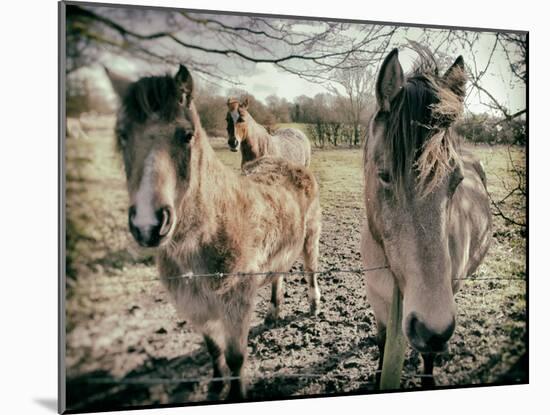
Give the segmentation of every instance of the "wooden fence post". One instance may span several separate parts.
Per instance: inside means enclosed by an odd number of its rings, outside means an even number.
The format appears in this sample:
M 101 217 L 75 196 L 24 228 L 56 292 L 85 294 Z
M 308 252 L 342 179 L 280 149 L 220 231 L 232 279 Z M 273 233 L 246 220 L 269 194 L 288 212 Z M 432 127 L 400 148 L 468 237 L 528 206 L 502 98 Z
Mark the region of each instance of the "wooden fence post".
M 407 344 L 401 328 L 402 322 L 402 309 L 403 303 L 401 294 L 397 283 L 394 280 L 394 285 L 392 303 L 389 317 L 386 329 L 386 340 L 385 345 L 382 371 L 380 385 L 380 390 L 399 389 L 405 354 Z

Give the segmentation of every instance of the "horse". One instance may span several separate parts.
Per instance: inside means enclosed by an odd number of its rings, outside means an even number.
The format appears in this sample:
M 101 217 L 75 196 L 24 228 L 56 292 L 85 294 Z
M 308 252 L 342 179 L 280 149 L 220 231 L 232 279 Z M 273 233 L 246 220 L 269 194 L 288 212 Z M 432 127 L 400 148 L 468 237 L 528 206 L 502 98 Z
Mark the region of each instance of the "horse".
M 259 287 L 272 281 L 271 271 L 285 272 L 301 254 L 304 259 L 305 272 L 310 274 L 317 270 L 321 223 L 318 184 L 309 169 L 289 163 L 281 158 L 260 158 L 247 166 L 245 175 L 238 175 L 218 159 L 201 124 L 193 99 L 193 79 L 186 67 L 181 65 L 175 75 L 145 77 L 129 85 L 122 95 L 116 123 L 116 142 L 123 159 L 129 197 L 128 224 L 132 236 L 140 246 L 156 248 L 156 261 L 161 280 L 178 312 L 202 334 L 213 362 L 214 378 L 209 385 L 209 397 L 220 397 L 225 386 L 224 381 L 230 380 L 227 400 L 240 400 L 246 397 L 244 370 L 247 357 L 247 341 L 256 293 Z M 313 309 L 319 301 L 318 286 L 311 286 L 310 295 Z M 281 297 L 272 299 L 276 308 Z M 240 276 L 235 273 L 256 273 Z
M 377 385 L 380 380 L 388 319 L 394 283 L 398 285 L 403 301 L 403 318 L 401 328 L 409 344 L 422 355 L 424 364 L 423 388 L 436 386 L 433 377 L 434 355 L 446 351 L 456 323 L 456 308 L 454 296 L 461 287 L 464 278 L 474 273 L 488 251 L 490 244 L 492 220 L 485 173 L 481 164 L 461 143 L 461 138 L 453 131 L 453 125 L 462 113 L 467 80 L 461 55 L 441 77 L 434 59 L 429 50 L 419 49 L 420 58 L 412 73 L 405 75 L 398 58 L 398 50 L 394 49 L 383 61 L 375 85 L 377 108 L 371 119 L 364 148 L 364 193 L 366 212 L 362 233 L 362 259 L 365 267 L 385 264 L 388 268 L 365 273 L 367 298 L 375 313 L 380 354 Z
M 248 111 L 249 101 L 247 97 L 241 102 L 233 98 L 228 99 L 228 111 L 226 117 L 228 137 L 228 145 L 231 151 L 237 152 L 240 148 L 242 156 L 241 166 L 248 162 L 264 156 L 276 156 L 305 167 L 309 167 L 311 159 L 311 145 L 306 135 L 298 129 L 290 128 L 281 128 L 274 131 L 273 136 L 263 126 L 257 123 Z
M 283 128 L 275 130 L 273 135 L 262 126 L 255 121 L 248 111 L 249 101 L 246 96 L 242 102 L 230 97 L 227 102 L 228 110 L 226 117 L 228 137 L 228 145 L 231 151 L 236 152 L 241 151 L 241 169 L 245 169 L 245 164 L 261 157 L 270 156 L 279 156 L 303 166 L 309 167 L 311 158 L 311 148 L 309 140 L 300 130 L 292 128 Z M 272 283 L 272 300 L 278 297 L 283 290 L 284 281 L 282 276 L 278 276 Z M 277 322 L 278 317 L 278 308 L 272 307 L 268 317 L 267 323 Z M 318 287 L 317 274 L 307 275 L 308 287 Z M 318 309 L 314 307 L 312 302 L 311 315 L 317 314 Z

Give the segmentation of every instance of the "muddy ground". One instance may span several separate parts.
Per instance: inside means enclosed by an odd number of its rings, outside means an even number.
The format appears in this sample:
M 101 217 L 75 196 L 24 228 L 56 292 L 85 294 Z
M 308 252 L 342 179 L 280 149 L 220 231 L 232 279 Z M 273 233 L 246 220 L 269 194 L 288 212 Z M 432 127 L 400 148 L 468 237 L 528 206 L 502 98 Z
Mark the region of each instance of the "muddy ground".
M 205 401 L 212 366 L 201 336 L 175 313 L 159 283 L 149 280 L 156 277 L 153 251 L 138 248 L 127 231 L 127 199 L 123 171 L 113 144 L 113 118 L 89 118 L 81 122 L 89 138 L 66 140 L 67 234 L 66 366 L 68 409 L 79 410 Z M 323 309 L 317 318 L 309 318 L 306 286 L 300 277 L 287 278 L 282 320 L 273 328 L 262 324 L 268 305 L 269 287 L 261 289 L 249 339 L 249 359 L 246 371 L 250 382 L 249 399 L 266 399 L 305 395 L 372 392 L 378 356 L 375 321 L 365 295 L 363 276 L 356 274 L 334 272 L 319 278 Z M 475 275 L 483 280 L 469 280 L 457 297 L 458 321 L 448 352 L 437 359 L 435 378 L 438 386 L 525 382 L 526 318 L 525 230 L 495 216 L 494 242 L 488 257 Z M 364 214 L 362 198 L 361 153 L 360 149 L 327 149 L 314 151 L 312 167 L 320 182 L 323 223 L 320 250 L 320 268 L 360 268 L 360 229 Z M 489 189 L 495 200 L 503 198 L 515 184 L 509 165 L 525 163 L 525 156 L 521 148 L 474 147 L 488 170 Z M 409 349 L 401 388 L 420 388 L 420 379 L 413 375 L 421 372 L 420 356 Z M 524 220 L 525 200 L 515 192 L 503 206 L 504 211 L 519 221 Z M 217 154 L 237 171 L 240 155 L 228 152 L 220 140 Z

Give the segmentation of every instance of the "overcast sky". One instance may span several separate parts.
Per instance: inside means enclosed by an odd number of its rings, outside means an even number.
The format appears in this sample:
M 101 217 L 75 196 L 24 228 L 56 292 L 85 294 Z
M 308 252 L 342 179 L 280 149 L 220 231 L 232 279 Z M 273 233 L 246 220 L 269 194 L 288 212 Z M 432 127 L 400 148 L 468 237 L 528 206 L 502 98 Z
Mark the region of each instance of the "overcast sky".
M 303 95 L 312 97 L 318 93 L 328 92 L 329 82 L 320 84 L 310 82 L 280 69 L 271 64 L 264 63 L 256 64 L 225 56 L 208 54 L 198 51 L 185 50 L 184 52 L 198 61 L 209 63 L 229 74 L 232 80 L 239 83 L 238 87 L 245 90 L 261 100 L 273 94 L 291 101 L 298 96 Z M 492 93 L 497 100 L 509 109 L 511 113 L 526 108 L 526 90 L 525 85 L 515 82 L 505 54 L 502 50 L 496 49 L 487 73 L 482 79 L 482 86 Z M 113 18 L 119 17 L 129 26 L 142 33 L 149 33 L 159 30 L 166 30 L 166 12 L 135 12 L 127 16 L 128 9 L 117 10 L 94 7 L 95 11 Z M 451 44 L 453 59 L 461 53 L 467 65 L 473 65 L 474 56 L 478 68 L 483 68 L 488 60 L 494 41 L 494 34 L 482 32 L 474 50 L 464 50 L 457 44 Z M 106 55 L 102 63 L 128 73 L 134 76 L 176 70 L 176 68 L 156 68 L 135 63 L 123 58 Z M 187 27 L 177 34 L 188 42 L 210 47 L 220 47 L 218 39 L 198 27 Z M 424 34 L 420 28 L 400 28 L 392 40 L 393 45 L 404 45 L 410 40 L 420 40 Z M 487 111 L 487 107 L 482 104 L 485 98 L 475 93 L 470 93 L 467 99 L 467 106 L 470 111 L 477 112 Z M 406 72 L 410 70 L 417 56 L 410 48 L 400 47 L 400 60 Z M 365 30 L 366 24 L 350 24 L 344 35 L 352 38 Z M 319 32 L 321 26 L 315 22 L 300 22 L 299 29 L 304 31 Z M 243 17 L 235 16 L 210 16 L 229 25 L 238 23 Z M 423 42 L 428 48 L 433 49 L 444 31 L 432 28 L 434 45 Z M 224 94 L 236 86 L 217 81 L 219 93 Z M 164 41 L 158 45 L 159 50 L 176 50 L 170 41 Z M 263 53 L 245 45 L 237 45 L 246 54 Z M 280 23 L 282 19 L 273 19 L 272 22 Z M 285 22 L 297 22 L 285 19 Z M 284 51 L 273 51 L 274 54 Z M 375 73 L 378 68 L 372 68 Z M 443 72 L 447 68 L 440 68 Z M 177 51 L 181 54 L 181 48 Z M 508 52 L 514 54 L 513 50 Z
M 292 101 L 296 97 L 302 95 L 313 96 L 318 93 L 327 92 L 326 84 L 318 84 L 307 81 L 277 68 L 273 64 L 255 64 L 255 70 L 250 74 L 243 74 L 239 78 L 243 84 L 242 88 L 253 93 L 258 98 L 264 101 L 267 96 L 274 94 Z M 513 77 L 506 57 L 504 53 L 497 51 L 492 59 L 492 63 L 488 72 L 482 79 L 482 85 L 500 102 L 510 109 L 511 113 L 518 111 L 526 107 L 526 89 L 524 84 L 518 84 L 511 87 Z M 492 48 L 493 34 L 484 34 L 481 38 L 476 51 L 459 50 L 456 57 L 461 53 L 464 57 L 468 66 L 468 57 L 475 53 L 478 67 L 484 67 L 489 57 Z M 405 71 L 411 70 L 417 57 L 415 52 L 407 48 L 402 48 L 400 52 L 400 61 Z M 483 112 L 488 108 L 481 104 L 480 98 L 485 99 L 474 92 L 468 96 L 467 105 L 472 112 Z M 408 30 L 407 39 L 415 40 L 415 30 Z M 443 72 L 448 68 L 440 68 Z

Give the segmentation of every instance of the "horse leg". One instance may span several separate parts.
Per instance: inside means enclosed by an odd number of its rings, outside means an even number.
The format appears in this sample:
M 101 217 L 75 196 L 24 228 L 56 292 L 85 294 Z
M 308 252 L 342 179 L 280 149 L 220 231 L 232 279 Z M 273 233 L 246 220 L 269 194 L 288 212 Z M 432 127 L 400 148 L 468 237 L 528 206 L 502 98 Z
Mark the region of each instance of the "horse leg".
M 230 369 L 231 380 L 230 383 L 230 389 L 228 397 L 228 400 L 237 401 L 245 399 L 246 395 L 246 384 L 243 378 L 243 369 L 246 359 L 246 349 L 235 343 L 230 346 L 226 352 L 226 357 L 227 363 Z
M 376 372 L 375 381 L 375 386 L 376 390 L 380 390 L 380 384 L 383 365 L 384 354 L 386 339 L 386 327 L 378 321 L 377 326 L 378 330 L 377 335 L 377 343 L 379 351 L 379 355 L 378 368 Z
M 247 347 L 251 316 L 253 310 L 255 291 L 254 289 L 248 290 L 244 286 L 242 290 L 237 290 L 232 294 L 236 301 L 231 304 L 226 311 L 228 319 L 226 322 L 226 340 L 225 359 L 230 372 L 231 379 L 228 400 L 238 401 L 246 398 L 246 381 L 244 378 L 244 368 L 247 358 Z
M 269 325 L 276 323 L 280 316 L 280 308 L 284 300 L 284 280 L 282 276 L 276 276 L 272 282 L 272 287 L 270 305 L 270 309 L 269 309 L 265 319 L 265 323 Z
M 428 354 L 422 354 L 424 365 L 424 370 L 423 375 L 421 379 L 421 386 L 424 388 L 432 388 L 436 386 L 434 377 L 433 376 L 433 372 L 435 353 L 430 353 Z
M 317 275 L 312 272 L 306 275 L 308 286 L 308 297 L 310 305 L 310 315 L 315 316 L 319 313 L 320 301 L 320 291 L 318 286 Z M 306 269 L 307 273 L 311 271 Z
M 224 386 L 223 376 L 226 369 L 225 357 L 221 347 L 213 338 L 206 334 L 205 333 L 204 338 L 209 353 L 212 359 L 213 367 L 213 380 L 210 382 L 208 390 L 208 399 L 211 400 L 219 399 L 219 396 Z
M 230 371 L 231 380 L 228 400 L 237 401 L 242 400 L 246 398 L 246 382 L 243 375 L 244 367 L 247 357 L 248 326 L 239 337 L 230 339 L 225 353 L 225 358 Z
M 318 202 L 316 202 L 306 226 L 306 230 L 303 253 L 304 259 L 304 265 L 306 273 L 306 279 L 308 283 L 308 295 L 310 306 L 310 311 L 311 315 L 316 316 L 319 311 L 320 297 L 321 297 L 316 274 L 315 273 L 318 269 L 319 245 L 319 241 L 321 230 L 321 214 Z

